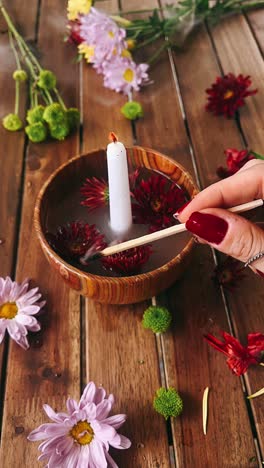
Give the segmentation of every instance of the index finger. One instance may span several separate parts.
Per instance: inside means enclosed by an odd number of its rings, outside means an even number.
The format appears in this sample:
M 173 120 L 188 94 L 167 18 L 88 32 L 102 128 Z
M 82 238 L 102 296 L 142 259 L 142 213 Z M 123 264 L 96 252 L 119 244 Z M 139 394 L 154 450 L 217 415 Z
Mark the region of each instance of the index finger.
M 199 193 L 186 207 L 179 215 L 178 218 L 181 222 L 185 222 L 194 211 L 199 211 L 208 208 L 217 208 L 215 207 L 227 208 L 248 202 L 258 198 L 264 198 L 264 161 L 259 161 L 259 163 L 240 171 L 228 178 L 211 185 Z

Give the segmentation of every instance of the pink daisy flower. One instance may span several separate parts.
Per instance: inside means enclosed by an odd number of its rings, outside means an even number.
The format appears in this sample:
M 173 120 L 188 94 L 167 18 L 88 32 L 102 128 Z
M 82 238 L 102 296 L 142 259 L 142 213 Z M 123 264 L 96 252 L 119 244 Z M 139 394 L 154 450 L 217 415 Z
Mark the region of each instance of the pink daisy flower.
M 21 284 L 14 282 L 8 277 L 4 278 L 0 278 L 0 344 L 3 340 L 6 330 L 14 341 L 24 349 L 29 349 L 29 344 L 27 338 L 28 330 L 36 332 L 40 330 L 40 325 L 36 318 L 32 316 L 37 314 L 44 305 L 46 301 L 38 302 L 41 297 L 41 295 L 38 288 L 29 289 L 29 284 L 27 279 Z
M 132 90 L 139 91 L 140 87 L 145 84 L 149 82 L 149 77 L 147 71 L 149 67 L 148 64 L 140 63 L 142 64 L 137 64 L 132 60 L 128 58 L 119 56 L 114 56 L 111 61 L 107 62 L 104 66 L 103 75 L 104 73 L 104 86 L 117 92 L 123 92 L 128 95 Z
M 130 440 L 115 431 L 126 421 L 126 415 L 122 414 L 108 417 L 114 402 L 114 397 L 110 394 L 107 398 L 105 390 L 101 387 L 97 387 L 92 381 L 85 388 L 79 403 L 69 397 L 66 404 L 68 413 L 56 413 L 47 403 L 43 407 L 48 417 L 54 422 L 43 424 L 29 434 L 28 439 L 31 441 L 46 440 L 40 444 L 39 449 L 42 453 L 39 458 L 40 461 L 44 460 L 48 462 L 48 468 L 105 468 L 109 467 L 118 468 L 117 465 L 109 454 L 109 445 L 118 449 L 124 449 L 129 448 L 131 444 Z

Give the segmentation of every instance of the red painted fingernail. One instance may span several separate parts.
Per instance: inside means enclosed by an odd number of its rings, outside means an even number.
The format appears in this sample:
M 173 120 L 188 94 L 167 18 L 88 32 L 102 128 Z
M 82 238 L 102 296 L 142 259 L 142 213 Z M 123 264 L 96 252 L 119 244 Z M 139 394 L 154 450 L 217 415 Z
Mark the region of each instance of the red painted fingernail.
M 173 213 L 173 217 L 176 218 L 178 217 L 181 212 L 182 214 L 182 212 L 187 206 L 190 202 L 189 200 L 188 202 L 187 202 L 180 207 L 174 215 Z
M 261 276 L 264 277 L 264 273 L 261 271 L 257 269 L 256 268 L 257 273 Z
M 189 231 L 207 241 L 208 242 L 216 244 L 220 244 L 223 240 L 226 234 L 228 228 L 228 224 L 225 220 L 214 215 L 208 214 L 206 213 L 194 212 L 186 223 L 186 227 Z

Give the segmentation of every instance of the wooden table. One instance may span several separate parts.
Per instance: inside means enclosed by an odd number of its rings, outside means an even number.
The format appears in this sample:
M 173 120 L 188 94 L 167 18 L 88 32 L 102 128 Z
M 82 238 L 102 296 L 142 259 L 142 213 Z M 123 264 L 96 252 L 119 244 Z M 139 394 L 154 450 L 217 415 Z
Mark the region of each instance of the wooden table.
M 249 402 L 247 395 L 263 387 L 263 367 L 254 367 L 242 378 L 235 377 L 227 368 L 224 356 L 211 349 L 202 338 L 205 332 L 216 334 L 221 330 L 231 331 L 244 342 L 248 333 L 264 330 L 263 306 L 264 296 L 263 281 L 248 270 L 234 292 L 222 292 L 212 280 L 215 259 L 207 246 L 198 246 L 192 262 L 185 276 L 156 301 L 168 306 L 173 315 L 173 328 L 159 338 L 141 327 L 141 317 L 148 303 L 125 306 L 109 306 L 97 304 L 80 297 L 66 287 L 59 277 L 50 269 L 42 253 L 33 228 L 32 217 L 35 199 L 43 183 L 55 169 L 72 156 L 104 145 L 109 130 L 114 129 L 128 146 L 135 143 L 157 149 L 179 161 L 195 176 L 202 187 L 217 181 L 216 168 L 224 162 L 223 150 L 228 147 L 242 148 L 246 143 L 257 152 L 264 153 L 264 95 L 262 54 L 264 50 L 264 11 L 252 12 L 245 16 L 230 17 L 212 30 L 202 27 L 182 52 L 163 54 L 162 59 L 152 72 L 154 83 L 137 96 L 144 106 L 145 117 L 133 127 L 119 113 L 124 101 L 123 96 L 102 88 L 102 79 L 86 64 L 76 65 L 73 60 L 76 52 L 72 46 L 63 43 L 66 1 L 58 0 L 27 1 L 9 0 L 6 4 L 26 38 L 35 41 L 41 53 L 42 64 L 56 72 L 64 98 L 69 106 L 82 106 L 83 131 L 61 142 L 34 145 L 25 140 L 24 132 L 8 133 L 0 126 L 1 142 L 0 165 L 1 169 L 0 208 L 0 274 L 22 281 L 26 276 L 39 286 L 48 303 L 42 322 L 42 331 L 31 338 L 31 348 L 26 353 L 15 343 L 7 339 L 0 349 L 2 415 L 1 468 L 39 467 L 37 444 L 28 442 L 26 438 L 29 432 L 47 419 L 41 408 L 46 402 L 59 411 L 63 410 L 68 394 L 78 399 L 86 381 L 93 380 L 116 395 L 115 411 L 127 413 L 128 419 L 122 430 L 134 442 L 129 450 L 112 452 L 121 468 L 188 467 L 249 468 L 261 465 L 264 436 L 264 398 L 260 397 Z M 218 74 L 229 71 L 251 75 L 259 94 L 248 99 L 240 114 L 240 126 L 236 121 L 213 117 L 204 111 L 205 91 Z M 13 83 L 11 75 L 15 65 L 8 44 L 5 26 L 1 21 L 1 35 L 0 116 L 10 112 L 13 106 Z M 155 390 L 162 385 L 176 387 L 184 399 L 184 411 L 182 417 L 167 422 L 151 408 Z M 210 386 L 208 433 L 204 437 L 202 429 L 202 395 L 206 386 Z M 157 0 L 132 0 L 121 2 L 126 10 L 159 6 Z M 100 1 L 101 7 L 110 12 L 118 10 L 118 0 Z

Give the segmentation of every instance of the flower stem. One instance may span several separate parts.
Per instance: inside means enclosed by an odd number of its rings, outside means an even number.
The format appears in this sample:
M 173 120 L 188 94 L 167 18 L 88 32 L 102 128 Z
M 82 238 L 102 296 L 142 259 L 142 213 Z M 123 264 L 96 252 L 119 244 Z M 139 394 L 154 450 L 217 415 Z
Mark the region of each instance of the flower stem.
M 17 69 L 21 69 L 21 64 L 19 58 L 19 56 L 15 47 L 13 39 L 13 36 L 10 30 L 8 30 L 9 40 L 10 46 L 14 54 Z
M 66 110 L 66 106 L 57 88 L 54 89 L 54 93 L 55 93 L 58 100 L 58 101 L 63 108 L 65 110 Z
M 18 80 L 16 80 L 15 85 L 15 107 L 14 112 L 17 116 L 19 112 L 19 98 L 20 84 Z
M 264 160 L 264 156 L 259 154 L 260 153 L 253 152 L 255 151 L 250 150 L 249 153 L 254 155 L 256 159 L 263 160 Z
M 160 48 L 158 48 L 158 49 L 147 62 L 150 65 L 154 63 L 158 58 L 162 52 L 170 46 L 170 44 L 166 42 L 165 43 L 164 42 Z

